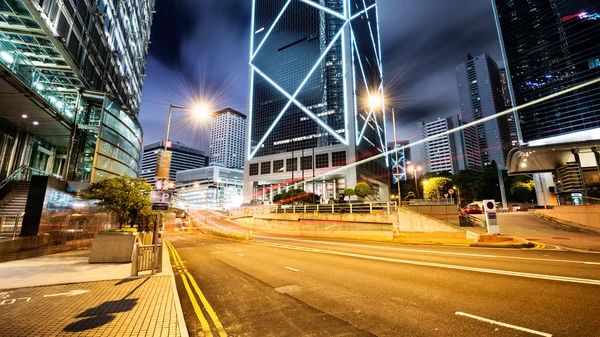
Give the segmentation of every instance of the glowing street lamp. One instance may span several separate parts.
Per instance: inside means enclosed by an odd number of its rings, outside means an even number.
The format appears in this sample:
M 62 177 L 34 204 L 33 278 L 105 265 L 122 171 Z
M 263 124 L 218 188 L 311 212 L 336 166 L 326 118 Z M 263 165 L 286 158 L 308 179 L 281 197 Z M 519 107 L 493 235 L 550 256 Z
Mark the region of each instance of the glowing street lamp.
M 392 118 L 393 132 L 396 168 L 397 186 L 398 194 L 397 198 L 399 201 L 399 205 L 400 207 L 402 202 L 401 196 L 400 177 L 398 152 L 396 148 L 398 143 L 397 142 L 396 128 L 395 117 L 395 110 L 393 106 L 391 109 Z M 385 108 L 384 99 L 383 95 L 375 94 L 371 94 L 368 98 L 369 107 L 374 111 L 380 109 L 385 113 Z
M 164 150 L 167 151 L 168 149 L 167 145 L 169 138 L 170 126 L 171 122 L 172 110 L 175 109 L 189 111 L 193 112 L 196 117 L 200 119 L 200 118 L 204 118 L 210 115 L 210 107 L 205 104 L 198 105 L 191 108 L 169 104 L 168 119 L 166 131 L 166 135 L 165 139 Z
M 412 166 L 407 169 L 410 171 L 412 171 L 415 183 L 415 188 L 417 191 L 417 196 L 419 197 L 418 185 L 417 180 L 417 172 L 422 170 L 422 167 L 420 166 Z M 424 181 L 424 186 L 427 182 L 428 181 Z

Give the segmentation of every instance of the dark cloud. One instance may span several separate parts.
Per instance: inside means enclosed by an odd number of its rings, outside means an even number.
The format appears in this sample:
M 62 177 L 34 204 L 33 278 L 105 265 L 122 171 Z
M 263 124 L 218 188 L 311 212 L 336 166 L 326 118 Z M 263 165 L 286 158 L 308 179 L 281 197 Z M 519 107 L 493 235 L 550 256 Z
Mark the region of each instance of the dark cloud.
M 379 15 L 385 76 L 388 87 L 388 99 L 398 108 L 401 125 L 399 138 L 418 139 L 417 121 L 421 119 L 425 121 L 460 113 L 454 69 L 463 60 L 469 52 L 473 54 L 487 53 L 500 62 L 500 55 L 493 14 L 490 1 L 460 0 L 406 0 L 379 0 Z M 152 127 L 145 129 L 147 142 L 158 138 L 162 132 L 160 118 L 153 118 L 153 113 L 163 113 L 170 102 L 189 100 L 195 97 L 215 96 L 218 107 L 231 106 L 243 112 L 247 110 L 248 84 L 248 58 L 251 11 L 251 0 L 157 0 L 152 37 L 148 75 L 144 91 L 141 121 Z M 182 140 L 194 139 L 195 135 L 183 134 Z M 199 137 L 205 140 L 206 134 Z

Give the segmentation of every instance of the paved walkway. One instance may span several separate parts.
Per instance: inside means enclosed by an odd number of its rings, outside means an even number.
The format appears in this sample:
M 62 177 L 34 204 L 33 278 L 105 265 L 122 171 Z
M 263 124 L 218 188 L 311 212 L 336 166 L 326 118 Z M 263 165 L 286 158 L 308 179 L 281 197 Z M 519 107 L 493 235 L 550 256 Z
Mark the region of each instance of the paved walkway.
M 555 223 L 536 216 L 533 212 L 511 212 L 509 213 L 498 213 L 498 221 L 500 228 L 501 234 L 524 238 L 531 241 L 542 243 L 549 246 L 555 246 L 569 248 L 600 251 L 600 233 L 595 232 L 583 229 L 579 227 L 570 226 L 559 223 Z M 478 217 L 485 219 L 485 215 L 475 215 Z
M 163 273 L 152 276 L 129 277 L 131 264 L 87 264 L 89 250 L 81 250 L 31 259 L 0 263 L 0 327 L 0 336 L 178 336 L 187 337 L 187 332 L 166 248 L 163 252 Z

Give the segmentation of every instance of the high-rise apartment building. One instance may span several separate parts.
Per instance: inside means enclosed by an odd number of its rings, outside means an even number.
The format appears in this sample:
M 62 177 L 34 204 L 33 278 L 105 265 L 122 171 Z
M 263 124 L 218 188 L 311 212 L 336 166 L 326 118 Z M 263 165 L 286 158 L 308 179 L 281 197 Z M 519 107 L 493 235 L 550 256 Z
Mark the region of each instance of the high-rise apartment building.
M 472 169 L 480 169 L 482 164 L 478 148 L 479 141 L 476 129 L 471 127 L 460 131 L 437 137 L 424 143 L 421 147 L 423 165 L 426 172 L 448 172 L 455 174 L 463 170 Z M 421 139 L 424 139 L 442 134 L 464 124 L 457 114 L 446 118 L 439 118 L 430 122 L 419 121 L 418 123 L 421 130 Z
M 0 27 L 0 96 L 0 150 L 0 175 L 0 181 L 22 167 L 28 167 L 41 174 L 53 175 L 65 180 L 91 182 L 121 175 L 137 176 L 142 144 L 142 131 L 137 118 L 144 79 L 154 4 L 154 0 L 132 0 L 128 1 L 106 0 L 94 1 L 15 0 L 0 2 L 0 9 L 3 18 Z
M 177 142 L 173 142 L 169 141 L 169 150 L 172 154 L 169 173 L 169 181 L 176 182 L 176 173 L 180 171 L 201 168 L 208 166 L 208 158 L 203 150 L 196 148 Z M 164 141 L 158 141 L 144 146 L 141 167 L 140 177 L 145 178 L 154 187 L 155 179 L 157 160 L 157 152 L 164 149 Z
M 495 114 L 505 110 L 505 102 L 503 96 L 499 69 L 495 61 L 488 54 L 482 54 L 474 57 L 469 54 L 467 60 L 456 67 L 456 74 L 458 90 L 461 107 L 462 119 L 466 124 Z M 494 161 L 503 168 L 511 145 L 508 121 L 506 115 L 483 123 L 476 126 L 483 165 Z
M 380 101 L 383 106 L 383 75 L 376 0 L 279 1 L 255 0 L 253 8 L 250 59 L 251 67 L 247 157 L 245 175 L 245 201 L 270 201 L 271 190 L 283 186 L 287 188 L 294 186 L 323 196 L 323 200 L 333 197 L 343 188 L 355 186 L 357 182 L 364 181 L 370 184 L 375 198 L 387 201 L 389 192 L 388 171 L 385 158 L 374 160 L 358 166 L 345 166 L 386 151 L 385 117 L 380 108 L 372 109 L 369 103 Z M 314 176 L 320 177 L 313 183 L 304 182 Z
M 246 137 L 246 116 L 239 112 L 230 108 L 214 112 L 211 130 L 210 145 L 210 163 L 216 163 L 229 168 L 238 168 L 242 169 L 244 166 L 244 157 Z
M 500 71 L 500 75 L 502 95 L 504 99 L 504 106 L 506 110 L 512 108 L 512 103 L 510 95 L 509 82 L 507 77 L 506 70 L 503 68 L 498 71 Z M 507 114 L 507 119 L 508 123 L 511 146 L 514 147 L 519 145 L 518 136 L 515 118 L 515 113 Z

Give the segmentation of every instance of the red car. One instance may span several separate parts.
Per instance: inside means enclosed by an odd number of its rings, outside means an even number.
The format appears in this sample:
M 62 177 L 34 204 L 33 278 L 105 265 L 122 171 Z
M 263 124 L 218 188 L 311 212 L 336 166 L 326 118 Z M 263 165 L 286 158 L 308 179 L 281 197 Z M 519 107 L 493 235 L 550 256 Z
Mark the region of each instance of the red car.
M 482 214 L 483 212 L 481 208 L 478 204 L 469 204 L 464 210 L 465 213 L 470 214 Z

